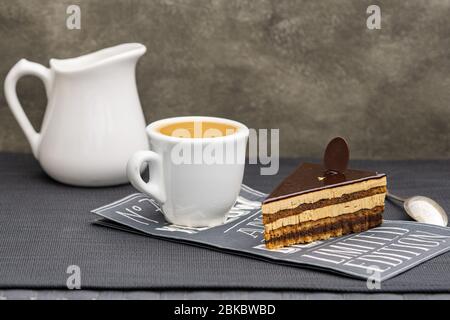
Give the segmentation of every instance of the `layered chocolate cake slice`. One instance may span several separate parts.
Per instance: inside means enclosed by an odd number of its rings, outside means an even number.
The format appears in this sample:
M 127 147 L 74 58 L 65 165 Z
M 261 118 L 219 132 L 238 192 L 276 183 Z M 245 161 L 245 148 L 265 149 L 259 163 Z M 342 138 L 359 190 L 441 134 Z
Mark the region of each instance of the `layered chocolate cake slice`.
M 294 244 L 307 243 L 356 232 L 360 232 L 381 225 L 386 191 L 386 176 L 375 172 L 346 169 L 349 155 L 347 144 L 342 138 L 334 138 L 328 146 L 324 158 L 324 164 L 303 163 L 290 175 L 267 197 L 262 206 L 263 221 L 265 228 L 265 243 L 268 248 L 273 249 Z

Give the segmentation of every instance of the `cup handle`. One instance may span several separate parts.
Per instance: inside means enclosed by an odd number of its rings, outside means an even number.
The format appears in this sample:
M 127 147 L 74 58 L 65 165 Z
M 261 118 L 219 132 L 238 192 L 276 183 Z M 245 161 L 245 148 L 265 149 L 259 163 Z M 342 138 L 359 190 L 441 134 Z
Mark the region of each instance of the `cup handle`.
M 18 62 L 17 62 L 9 72 L 4 83 L 4 90 L 6 99 L 11 110 L 17 121 L 24 132 L 30 144 L 34 156 L 38 159 L 38 152 L 40 141 L 40 133 L 36 132 L 25 113 L 18 99 L 16 89 L 16 84 L 20 78 L 26 75 L 31 75 L 36 76 L 42 80 L 45 86 L 48 99 L 50 93 L 52 80 L 52 74 L 49 69 L 37 63 L 32 62 L 22 59 Z
M 166 201 L 166 196 L 164 190 L 164 183 L 161 156 L 152 151 L 138 151 L 130 158 L 127 164 L 127 175 L 129 180 L 134 187 L 141 192 L 153 196 L 160 204 L 164 204 Z M 141 168 L 144 163 L 149 163 L 150 175 L 150 180 L 146 183 L 141 176 Z

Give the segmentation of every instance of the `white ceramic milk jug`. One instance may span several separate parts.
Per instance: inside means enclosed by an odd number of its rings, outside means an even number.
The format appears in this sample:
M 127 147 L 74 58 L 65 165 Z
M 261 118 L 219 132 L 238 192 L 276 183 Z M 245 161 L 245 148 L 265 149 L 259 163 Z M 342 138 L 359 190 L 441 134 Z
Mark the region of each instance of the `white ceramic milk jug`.
M 127 183 L 126 166 L 128 160 L 136 151 L 149 148 L 145 128 L 145 121 L 138 95 L 135 77 L 135 69 L 137 61 L 146 51 L 145 46 L 137 43 L 127 43 L 75 58 L 62 60 L 51 59 L 49 69 L 39 64 L 22 59 L 11 69 L 6 78 L 4 86 L 5 94 L 9 106 L 31 145 L 32 152 L 46 173 L 60 182 L 81 186 L 103 186 Z M 25 114 L 16 94 L 16 83 L 23 75 L 33 75 L 39 77 L 45 84 L 48 102 L 40 133 L 36 132 Z

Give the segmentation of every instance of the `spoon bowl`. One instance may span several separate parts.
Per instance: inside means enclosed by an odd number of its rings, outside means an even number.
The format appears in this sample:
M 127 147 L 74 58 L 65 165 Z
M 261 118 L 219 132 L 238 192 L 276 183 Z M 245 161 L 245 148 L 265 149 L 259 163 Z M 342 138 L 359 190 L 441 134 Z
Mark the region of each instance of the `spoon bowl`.
M 406 212 L 414 219 L 419 222 L 427 223 L 442 226 L 447 226 L 448 222 L 448 217 L 446 213 L 442 207 L 437 203 L 433 200 L 427 197 L 421 196 L 415 196 L 407 199 L 403 204 Z
M 403 206 L 406 212 L 410 217 L 419 222 L 431 224 L 441 226 L 447 226 L 448 222 L 448 217 L 445 211 L 438 203 L 431 199 L 427 197 L 421 196 L 415 196 L 408 198 L 404 199 L 389 193 L 388 192 L 387 196 L 392 199 L 403 202 Z

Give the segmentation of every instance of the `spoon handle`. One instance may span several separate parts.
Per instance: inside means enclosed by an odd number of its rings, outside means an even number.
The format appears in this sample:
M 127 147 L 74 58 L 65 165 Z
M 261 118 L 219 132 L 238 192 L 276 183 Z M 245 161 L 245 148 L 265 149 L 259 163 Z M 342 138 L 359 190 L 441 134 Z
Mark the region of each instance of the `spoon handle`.
M 405 202 L 405 199 L 398 196 L 392 194 L 388 192 L 387 194 L 387 198 L 388 197 L 395 200 L 402 202 Z

